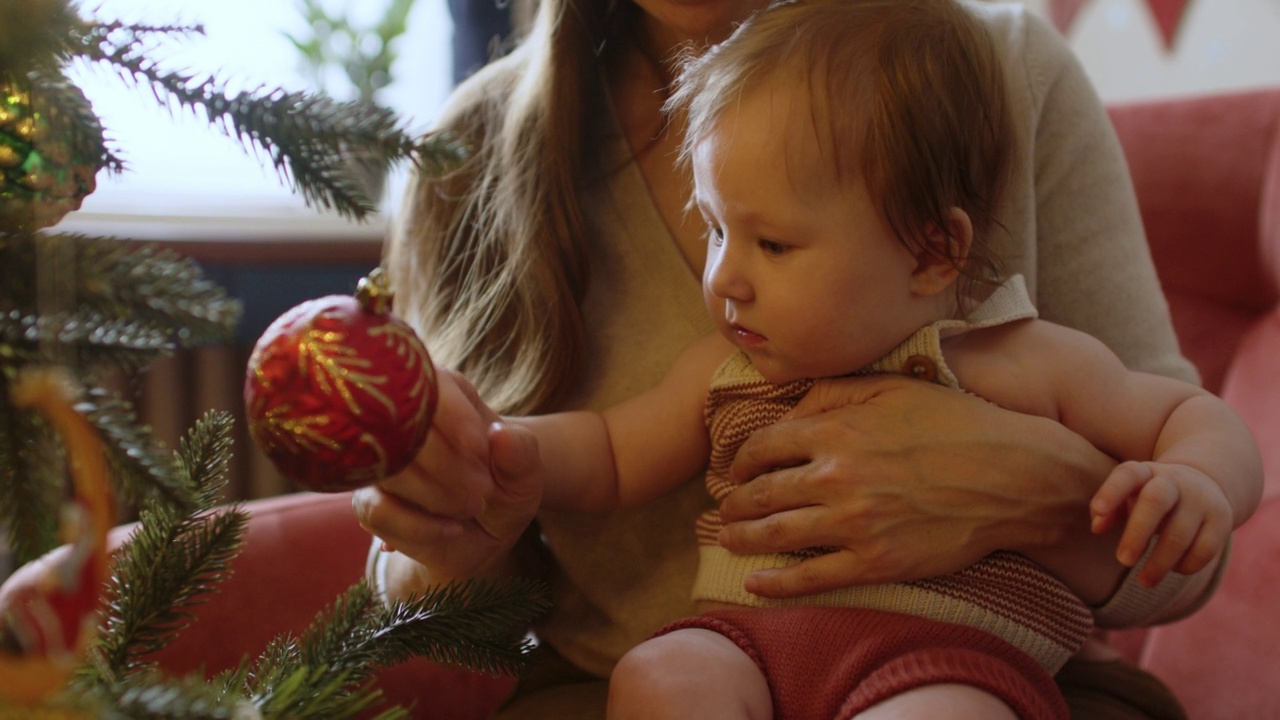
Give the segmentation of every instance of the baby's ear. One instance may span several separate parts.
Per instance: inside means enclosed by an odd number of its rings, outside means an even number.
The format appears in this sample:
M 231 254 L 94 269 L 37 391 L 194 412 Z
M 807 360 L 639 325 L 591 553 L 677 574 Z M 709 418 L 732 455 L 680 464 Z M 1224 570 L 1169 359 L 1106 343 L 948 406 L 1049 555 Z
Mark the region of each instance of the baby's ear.
M 936 295 L 951 286 L 958 276 L 967 259 L 973 239 L 973 226 L 968 214 L 956 206 L 946 212 L 946 227 L 931 226 L 922 240 L 917 253 L 917 267 L 913 273 L 912 290 L 919 295 L 931 296 Z

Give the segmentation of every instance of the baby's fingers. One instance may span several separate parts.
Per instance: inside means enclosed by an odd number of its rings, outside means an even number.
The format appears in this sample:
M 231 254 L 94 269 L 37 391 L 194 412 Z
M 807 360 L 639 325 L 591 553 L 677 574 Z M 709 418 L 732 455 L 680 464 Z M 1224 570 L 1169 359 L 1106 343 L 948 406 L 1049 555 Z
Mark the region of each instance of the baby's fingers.
M 1130 500 L 1154 475 L 1153 470 L 1147 465 L 1137 462 L 1125 462 L 1116 467 L 1096 492 L 1090 503 L 1092 531 L 1096 533 L 1106 532 L 1120 517 L 1121 511 L 1131 504 Z
M 1172 518 L 1167 525 L 1173 529 L 1163 531 L 1152 554 L 1153 559 L 1167 553 L 1167 557 L 1161 557 L 1161 565 L 1168 563 L 1169 567 L 1182 574 L 1194 574 L 1206 568 L 1219 557 L 1227 546 L 1231 531 L 1230 509 L 1224 502 L 1222 507 L 1209 507 L 1199 511 L 1188 511 L 1188 519 L 1184 522 L 1178 517 Z M 1147 567 L 1140 578 L 1146 584 L 1153 585 L 1159 582 L 1159 577 L 1147 577 Z M 1187 528 L 1195 527 L 1189 540 L 1184 540 Z
M 1130 512 L 1129 518 L 1117 547 L 1117 559 L 1126 566 L 1132 567 L 1138 562 L 1153 538 L 1160 531 L 1163 525 L 1167 526 L 1166 519 L 1177 505 L 1179 500 L 1179 491 L 1176 484 L 1159 479 L 1144 484 Z M 1176 544 L 1178 535 L 1170 542 Z
M 1184 574 L 1193 574 L 1207 567 L 1222 553 L 1228 541 L 1232 527 L 1232 515 L 1230 506 L 1225 497 L 1215 489 L 1186 485 L 1179 490 L 1178 507 L 1166 516 L 1153 549 L 1139 576 L 1140 583 L 1148 587 L 1156 586 L 1172 569 Z M 1181 486 L 1167 483 L 1176 489 Z
M 1192 547 L 1174 567 L 1175 571 L 1184 574 L 1194 574 L 1204 569 L 1221 556 L 1226 547 L 1230 537 L 1230 528 L 1224 524 L 1212 524 L 1206 523 L 1201 529 Z

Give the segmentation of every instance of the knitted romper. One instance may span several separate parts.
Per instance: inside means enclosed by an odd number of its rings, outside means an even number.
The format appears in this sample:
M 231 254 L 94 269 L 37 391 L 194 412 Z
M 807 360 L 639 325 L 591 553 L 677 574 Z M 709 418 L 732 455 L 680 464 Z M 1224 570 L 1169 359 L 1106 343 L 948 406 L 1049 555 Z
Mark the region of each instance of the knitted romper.
M 703 514 L 697 525 L 701 556 L 694 599 L 739 605 L 744 609 L 718 610 L 674 623 L 658 634 L 691 627 L 711 629 L 728 637 L 753 658 L 768 680 L 779 720 L 821 720 L 849 718 L 887 698 L 919 686 L 943 683 L 969 684 L 1001 697 L 1021 718 L 1068 718 L 1068 711 L 1051 677 L 1083 643 L 1093 627 L 1090 610 L 1063 584 L 1041 567 L 1014 553 L 996 552 L 957 574 L 911 582 L 845 588 L 816 595 L 778 601 L 751 595 L 742 589 L 745 575 L 758 568 L 787 566 L 824 551 L 821 547 L 798 553 L 744 556 L 731 554 L 715 541 L 722 522 L 716 509 Z M 732 490 L 726 473 L 739 446 L 754 431 L 777 421 L 802 398 L 814 382 L 802 379 L 779 387 L 763 380 L 743 353 L 737 353 L 714 376 L 705 413 L 713 447 L 706 477 L 709 491 L 717 501 Z M 921 329 L 899 347 L 858 374 L 903 373 L 960 389 L 942 357 L 940 340 L 953 334 L 1036 316 L 1020 276 L 1012 277 L 965 319 L 942 321 Z

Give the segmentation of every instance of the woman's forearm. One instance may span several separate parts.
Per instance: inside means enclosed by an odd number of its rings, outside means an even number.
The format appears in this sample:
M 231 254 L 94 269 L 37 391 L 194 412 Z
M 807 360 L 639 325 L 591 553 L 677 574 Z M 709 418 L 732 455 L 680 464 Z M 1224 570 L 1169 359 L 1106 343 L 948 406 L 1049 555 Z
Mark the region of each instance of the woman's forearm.
M 1009 439 L 1020 451 L 1021 461 L 1003 462 L 1012 492 L 1027 479 L 1034 479 L 1039 488 L 1028 488 L 1028 522 L 1044 524 L 1038 530 L 1021 537 L 1011 534 L 999 547 L 1020 552 L 1051 571 L 1091 606 L 1102 603 L 1117 589 L 1127 570 L 1115 557 L 1119 530 L 1097 535 L 1091 531 L 1088 505 L 1097 489 L 1117 464 L 1115 460 L 1054 420 L 1035 418 L 1016 427 L 1024 434 Z
M 1088 503 L 1115 462 L 1053 419 L 1013 412 L 955 390 L 895 376 L 822 381 L 800 403 L 792 417 L 755 433 L 739 450 L 730 474 L 740 485 L 719 507 L 726 524 L 719 541 L 736 553 L 784 552 L 810 546 L 839 546 L 847 563 L 827 558 L 821 576 L 801 565 L 761 575 L 758 594 L 780 597 L 818 592 L 848 585 L 906 581 L 956 572 L 999 549 L 1038 554 L 1086 594 L 1096 597 L 1108 591 L 1096 586 L 1099 570 L 1111 572 L 1112 588 L 1121 571 L 1110 549 L 1090 533 Z

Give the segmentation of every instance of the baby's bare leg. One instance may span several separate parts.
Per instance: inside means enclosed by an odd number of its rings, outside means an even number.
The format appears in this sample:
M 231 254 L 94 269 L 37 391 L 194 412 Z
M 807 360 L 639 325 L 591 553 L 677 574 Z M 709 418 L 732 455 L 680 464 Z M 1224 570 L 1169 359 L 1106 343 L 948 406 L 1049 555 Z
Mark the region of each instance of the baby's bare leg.
M 925 718 L 933 720 L 1017 720 L 1017 716 L 1009 706 L 996 696 L 975 687 L 959 684 L 940 684 L 918 687 L 883 701 L 856 716 L 855 720 L 903 720 Z
M 697 718 L 701 719 L 768 720 L 772 718 L 772 703 L 766 679 L 751 659 L 728 638 L 709 630 L 691 628 L 678 630 L 647 641 L 633 649 L 620 660 L 610 678 L 608 716 L 609 720 L 648 720 Z

